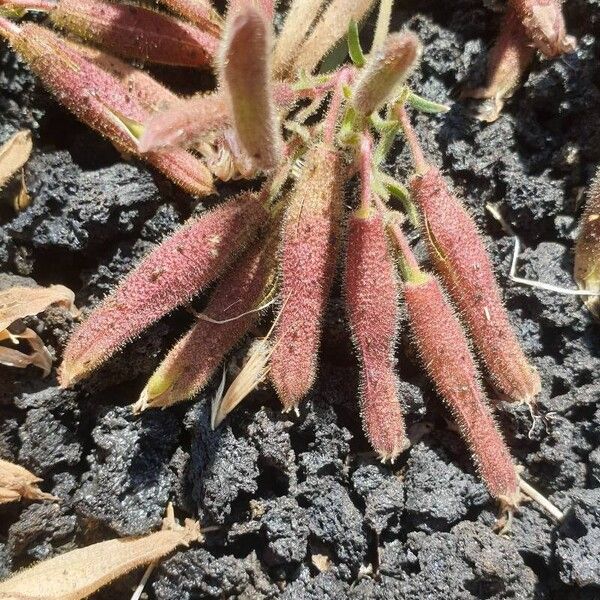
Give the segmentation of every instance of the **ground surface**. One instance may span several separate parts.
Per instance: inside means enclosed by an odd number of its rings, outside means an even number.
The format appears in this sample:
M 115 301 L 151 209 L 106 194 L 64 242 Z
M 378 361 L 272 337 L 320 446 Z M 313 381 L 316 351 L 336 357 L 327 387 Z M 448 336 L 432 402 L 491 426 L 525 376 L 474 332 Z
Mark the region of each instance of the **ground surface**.
M 578 52 L 554 62 L 536 62 L 527 80 L 497 123 L 480 125 L 459 102 L 442 118 L 418 116 L 418 131 L 429 154 L 444 168 L 486 232 L 508 306 L 522 341 L 543 375 L 540 409 L 552 417 L 534 427 L 527 408 L 497 404 L 499 420 L 526 477 L 568 514 L 563 525 L 555 526 L 533 506 L 524 506 L 507 538 L 491 533 L 495 509 L 472 467 L 464 447 L 416 363 L 407 335 L 402 337 L 399 350 L 404 402 L 414 444 L 393 467 L 381 465 L 370 455 L 356 416 L 356 369 L 337 302 L 329 314 L 320 382 L 298 416 L 281 414 L 271 392 L 257 394 L 215 433 L 208 427 L 210 389 L 196 402 L 134 418 L 129 409 L 163 351 L 184 329 L 191 317 L 183 310 L 161 321 L 85 386 L 72 391 L 59 391 L 54 374 L 43 380 L 37 370 L 0 370 L 0 457 L 20 463 L 45 479 L 45 488 L 61 498 L 61 504 L 37 503 L 8 506 L 0 510 L 0 577 L 35 561 L 101 539 L 156 530 L 170 498 L 179 516 L 197 516 L 202 523 L 222 526 L 201 546 L 179 552 L 159 566 L 146 590 L 151 599 L 233 598 L 584 599 L 600 598 L 600 330 L 576 299 L 522 287 L 507 281 L 512 241 L 484 208 L 486 203 L 497 203 L 525 244 L 520 273 L 532 278 L 572 287 L 572 245 L 582 191 L 600 160 L 600 1 L 570 0 L 565 6 L 570 30 L 580 39 Z M 201 207 L 144 167 L 123 161 L 111 147 L 74 121 L 43 92 L 13 54 L 0 49 L 0 143 L 21 127 L 33 128 L 36 152 L 24 171 L 33 206 L 15 217 L 4 190 L 0 207 L 0 286 L 63 283 L 77 291 L 77 304 L 88 310 L 152 245 Z M 477 0 L 402 3 L 413 8 L 397 14 L 397 25 L 410 18 L 410 27 L 421 35 L 427 49 L 414 87 L 431 98 L 452 103 L 462 81 L 481 78 L 484 54 L 498 25 L 498 15 Z M 52 310 L 28 320 L 58 357 L 74 322 L 60 310 Z M 126 597 L 141 574 L 136 573 L 98 594 L 103 600 Z M 401 178 L 407 173 L 407 153 L 399 143 L 395 168 Z

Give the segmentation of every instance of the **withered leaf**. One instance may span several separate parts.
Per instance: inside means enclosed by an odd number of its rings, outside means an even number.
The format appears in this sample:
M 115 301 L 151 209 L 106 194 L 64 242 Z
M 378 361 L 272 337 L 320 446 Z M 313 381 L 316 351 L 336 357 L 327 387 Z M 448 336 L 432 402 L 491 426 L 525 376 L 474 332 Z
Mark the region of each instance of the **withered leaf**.
M 12 323 L 18 319 L 38 314 L 53 304 L 61 305 L 68 309 L 74 315 L 79 314 L 74 305 L 74 293 L 63 285 L 53 285 L 47 288 L 41 287 L 30 288 L 22 287 L 12 287 L 0 292 L 0 332 L 8 328 Z
M 56 498 L 50 494 L 42 492 L 37 485 L 42 480 L 23 467 L 0 459 L 0 505 L 6 503 L 20 500 L 22 498 L 26 498 L 34 500 L 56 500 Z
M 138 567 L 146 565 L 168 554 L 178 547 L 201 539 L 202 535 L 197 523 L 187 522 L 185 527 L 178 527 L 174 522 L 166 524 L 171 527 L 142 537 L 109 540 L 71 551 L 39 563 L 0 583 L 0 600 L 81 600 L 123 575 Z
M 20 169 L 22 168 L 29 158 L 32 150 L 32 145 L 31 132 L 27 130 L 16 132 L 0 149 L 0 188 Z
M 31 203 L 31 198 L 27 189 L 24 176 L 24 172 L 25 171 L 21 170 L 21 180 L 20 184 L 19 189 L 13 200 L 13 207 L 16 212 L 20 212 L 26 209 Z
M 30 354 L 26 354 L 18 350 L 4 346 L 0 346 L 0 364 L 11 367 L 22 368 L 32 365 L 39 367 L 43 372 L 45 377 L 49 374 L 52 366 L 52 358 L 40 337 L 33 330 L 26 328 L 23 332 L 16 334 L 11 334 L 8 330 L 0 331 L 0 340 L 6 339 L 10 339 L 14 342 L 21 340 L 26 340 L 34 352 Z

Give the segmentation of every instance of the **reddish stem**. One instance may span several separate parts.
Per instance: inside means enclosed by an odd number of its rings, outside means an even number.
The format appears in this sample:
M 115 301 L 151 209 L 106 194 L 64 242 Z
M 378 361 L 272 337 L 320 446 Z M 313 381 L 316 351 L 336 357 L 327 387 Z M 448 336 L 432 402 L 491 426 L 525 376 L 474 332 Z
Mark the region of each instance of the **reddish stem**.
M 395 114 L 401 125 L 412 154 L 417 174 L 423 175 L 429 170 L 429 166 L 426 160 L 413 127 L 411 123 L 407 112 L 404 106 L 397 104 L 394 109 Z
M 406 265 L 411 272 L 416 273 L 420 273 L 420 267 L 404 233 L 398 223 L 393 222 L 389 226 L 390 230 L 399 249 L 403 260 Z
M 343 100 L 343 88 L 350 80 L 351 74 L 349 69 L 341 69 L 332 82 L 335 85 L 328 112 L 325 119 L 324 132 L 324 141 L 329 146 L 333 145 L 335 136 L 336 126 Z
M 373 197 L 372 182 L 372 168 L 373 158 L 372 154 L 373 142 L 371 135 L 368 133 L 363 133 L 360 144 L 359 153 L 359 173 L 361 185 L 360 192 L 360 209 L 366 213 L 371 209 Z

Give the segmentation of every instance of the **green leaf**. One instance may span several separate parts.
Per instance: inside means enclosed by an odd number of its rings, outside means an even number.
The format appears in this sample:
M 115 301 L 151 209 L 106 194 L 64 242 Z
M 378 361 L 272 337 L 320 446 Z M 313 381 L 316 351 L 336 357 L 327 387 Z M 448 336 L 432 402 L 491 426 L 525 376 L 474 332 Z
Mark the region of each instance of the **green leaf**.
M 446 105 L 438 103 L 422 97 L 409 90 L 408 91 L 405 98 L 406 102 L 416 109 L 422 112 L 434 114 L 448 112 L 451 108 Z
M 348 29 L 347 37 L 348 51 L 350 58 L 355 65 L 360 68 L 365 65 L 365 57 L 361 46 L 358 29 L 358 25 L 354 19 L 351 19 Z
M 405 186 L 388 175 L 384 175 L 383 178 L 384 184 L 387 191 L 390 195 L 398 199 L 402 203 L 404 212 L 413 226 L 418 227 L 420 223 L 420 217 L 417 209 L 411 198 L 410 192 Z

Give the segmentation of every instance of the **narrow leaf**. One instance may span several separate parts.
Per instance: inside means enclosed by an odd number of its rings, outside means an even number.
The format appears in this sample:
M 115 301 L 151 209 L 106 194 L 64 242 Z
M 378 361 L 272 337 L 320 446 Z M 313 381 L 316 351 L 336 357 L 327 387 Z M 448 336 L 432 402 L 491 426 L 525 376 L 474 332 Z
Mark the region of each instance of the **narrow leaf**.
M 22 168 L 28 160 L 32 150 L 32 146 L 31 131 L 25 130 L 16 133 L 0 147 L 0 188 Z
M 0 505 L 9 502 L 17 501 L 23 498 L 34 500 L 56 500 L 57 498 L 40 490 L 38 485 L 42 480 L 23 467 L 0 459 Z
M 214 93 L 199 96 L 184 100 L 179 100 L 171 106 L 169 110 L 157 113 L 151 116 L 144 126 L 144 132 L 139 142 L 139 148 L 141 152 L 145 152 L 171 146 L 188 146 L 199 141 L 208 134 L 223 130 L 231 124 L 231 118 L 228 108 L 228 104 L 223 94 Z
M 446 299 L 436 278 L 421 271 L 404 235 L 396 223 L 390 226 L 392 237 L 399 247 L 405 282 L 403 287 L 405 304 L 414 343 L 418 349 L 421 361 L 442 399 L 450 409 L 471 452 L 478 469 L 492 496 L 502 502 L 504 508 L 513 508 L 518 505 L 520 497 L 518 479 L 513 461 L 506 445 L 496 426 L 482 389 L 476 365 L 464 330 L 453 309 Z
M 412 107 L 421 112 L 433 114 L 445 113 L 451 110 L 449 106 L 439 103 L 433 101 L 418 95 L 409 90 L 405 98 L 406 102 L 412 106 Z
M 0 583 L 0 597 L 9 600 L 79 600 L 85 598 L 125 574 L 137 568 L 148 564 L 170 553 L 177 548 L 203 539 L 197 524 L 189 524 L 184 528 L 158 531 L 142 537 L 109 540 L 71 551 L 39 563 L 22 571 Z
M 351 59 L 355 66 L 362 68 L 365 64 L 366 60 L 362 49 L 359 34 L 358 26 L 355 20 L 351 19 L 348 30 L 347 36 L 348 52 Z
M 33 23 L 27 23 L 20 28 L 0 23 L 0 35 L 8 36 L 15 50 L 20 53 L 48 90 L 78 118 L 92 128 L 110 139 L 121 151 L 134 155 L 140 155 L 130 133 L 128 133 L 114 116 L 120 114 L 139 123 L 144 123 L 148 118 L 149 113 L 142 102 L 118 79 L 92 61 L 74 45 L 68 43 L 51 31 Z M 143 158 L 188 192 L 199 195 L 207 195 L 214 191 L 212 176 L 204 164 L 190 153 L 177 147 L 143 154 Z
M 43 311 L 51 305 L 56 304 L 63 306 L 75 316 L 79 313 L 74 305 L 74 293 L 63 285 L 53 285 L 47 288 L 41 287 L 22 287 L 18 286 L 9 288 L 0 292 L 0 332 L 9 327 L 15 320 L 35 315 Z
M 399 314 L 397 280 L 391 255 L 388 250 L 383 220 L 374 209 L 365 210 L 361 208 L 353 213 L 349 219 L 344 284 L 346 311 L 361 370 L 361 414 L 366 435 L 372 446 L 382 459 L 393 461 L 408 445 L 399 397 L 398 381 L 395 369 L 395 349 L 398 331 Z
M 212 293 L 200 319 L 168 354 L 151 377 L 134 407 L 134 412 L 140 412 L 148 408 L 166 407 L 189 398 L 204 388 L 224 358 L 257 321 L 260 315 L 260 306 L 272 284 L 274 243 L 254 243 L 221 281 Z

